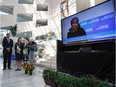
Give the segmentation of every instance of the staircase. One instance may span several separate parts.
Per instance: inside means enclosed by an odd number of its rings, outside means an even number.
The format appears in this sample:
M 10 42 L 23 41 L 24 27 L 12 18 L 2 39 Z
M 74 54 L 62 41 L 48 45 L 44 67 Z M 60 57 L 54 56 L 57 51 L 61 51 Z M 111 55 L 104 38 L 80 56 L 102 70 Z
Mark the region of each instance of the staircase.
M 49 68 L 56 69 L 56 57 L 55 56 L 53 57 L 54 56 L 47 58 L 41 58 L 37 60 L 35 65 L 41 67 L 45 68 Z

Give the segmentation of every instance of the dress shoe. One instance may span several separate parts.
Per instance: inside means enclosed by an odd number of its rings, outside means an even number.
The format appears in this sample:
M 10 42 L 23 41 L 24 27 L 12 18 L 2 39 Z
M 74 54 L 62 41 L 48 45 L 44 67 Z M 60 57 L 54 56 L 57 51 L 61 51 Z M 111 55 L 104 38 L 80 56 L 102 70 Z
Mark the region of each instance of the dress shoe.
M 4 70 L 6 70 L 6 68 L 1 69 Z
M 18 68 L 14 70 L 16 71 L 20 70 L 18 69 Z
M 18 70 L 21 71 L 21 69 Z
M 13 68 L 8 68 L 10 70 Z

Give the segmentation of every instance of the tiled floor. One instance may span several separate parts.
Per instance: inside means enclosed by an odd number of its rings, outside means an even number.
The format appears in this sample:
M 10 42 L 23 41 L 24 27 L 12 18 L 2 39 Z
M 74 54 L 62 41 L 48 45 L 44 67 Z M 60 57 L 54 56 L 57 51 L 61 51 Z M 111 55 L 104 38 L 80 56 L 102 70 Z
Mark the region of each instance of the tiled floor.
M 42 77 L 42 69 L 41 69 L 38 67 L 37 66 L 33 72 L 33 75 L 32 76 L 27 74 L 24 74 L 24 70 L 19 71 L 15 71 L 15 61 L 13 60 L 11 64 L 12 64 L 12 70 L 8 70 L 8 69 L 3 71 L 3 69 L 2 71 L 3 65 L 2 58 L 0 58 L 0 85 L 1 83 L 0 87 L 50 87 L 46 85 L 45 85 L 44 81 Z

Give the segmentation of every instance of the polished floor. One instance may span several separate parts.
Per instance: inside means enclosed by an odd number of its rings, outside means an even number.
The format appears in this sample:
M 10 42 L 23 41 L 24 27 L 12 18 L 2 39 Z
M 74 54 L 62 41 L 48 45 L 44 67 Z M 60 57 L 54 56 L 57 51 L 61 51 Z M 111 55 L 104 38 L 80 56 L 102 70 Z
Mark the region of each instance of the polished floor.
M 15 62 L 13 59 L 11 64 L 12 66 L 12 70 L 9 70 L 7 69 L 3 71 L 2 69 L 3 67 L 3 61 L 1 57 L 0 59 L 0 85 L 1 83 L 0 87 L 49 87 L 51 86 L 47 86 L 45 83 L 43 78 L 42 77 L 42 71 L 44 71 L 40 68 L 38 67 L 37 66 L 33 72 L 33 75 L 24 74 L 24 70 L 19 71 L 15 71 Z

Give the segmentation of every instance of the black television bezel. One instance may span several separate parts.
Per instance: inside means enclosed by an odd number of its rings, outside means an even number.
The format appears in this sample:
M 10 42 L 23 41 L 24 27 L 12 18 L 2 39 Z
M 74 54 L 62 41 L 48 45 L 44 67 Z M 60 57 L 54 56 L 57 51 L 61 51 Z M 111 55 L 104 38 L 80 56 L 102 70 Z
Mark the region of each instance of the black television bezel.
M 87 42 L 79 41 L 70 42 L 66 44 L 63 44 L 63 32 L 62 25 L 62 21 L 68 18 L 83 12 L 87 10 L 91 9 L 98 6 L 108 2 L 112 0 L 107 0 L 109 1 L 105 1 L 101 3 L 96 5 L 83 10 L 78 12 L 74 14 L 69 16 L 62 19 L 61 20 L 61 36 L 62 40 L 61 40 L 63 45 L 66 46 L 79 45 L 83 45 L 90 44 L 99 43 L 108 42 L 115 41 L 116 39 L 116 38 L 112 39 L 102 40 L 95 41 L 91 41 Z M 115 0 L 114 0 L 113 0 L 114 4 L 114 12 L 116 16 L 116 9 L 115 10 L 116 6 L 115 4 L 116 2 Z M 115 24 L 116 22 L 116 17 L 115 18 Z M 116 28 L 116 25 L 115 26 Z M 115 30 L 115 32 L 116 32 L 116 31 Z

